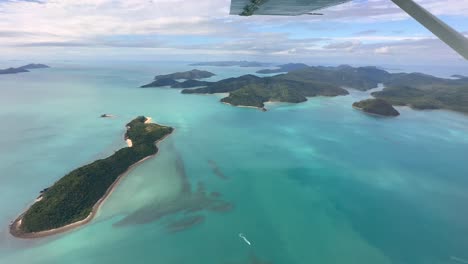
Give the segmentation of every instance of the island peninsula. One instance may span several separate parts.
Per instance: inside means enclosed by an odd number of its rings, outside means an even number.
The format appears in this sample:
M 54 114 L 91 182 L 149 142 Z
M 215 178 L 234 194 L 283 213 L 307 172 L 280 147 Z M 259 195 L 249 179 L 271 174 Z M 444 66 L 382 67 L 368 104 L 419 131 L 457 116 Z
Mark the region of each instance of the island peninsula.
M 159 152 L 156 144 L 172 133 L 173 128 L 149 122 L 150 118 L 139 116 L 127 124 L 127 130 L 125 136 L 126 140 L 132 142 L 131 147 L 125 147 L 117 151 L 112 155 L 106 158 L 97 160 L 70 172 L 48 188 L 44 189 L 34 203 L 11 224 L 10 232 L 13 236 L 21 238 L 37 238 L 61 233 L 90 222 L 95 215 L 101 204 L 111 193 L 122 176 L 133 166 Z
M 365 91 L 377 88 L 379 84 L 383 84 L 384 90 L 372 92 L 372 96 L 394 106 L 408 106 L 414 109 L 445 109 L 468 114 L 468 78 L 448 79 L 420 73 L 391 73 L 375 66 L 359 67 L 354 67 L 347 65 L 342 65 L 334 67 L 316 66 L 308 66 L 304 64 L 284 64 L 273 70 L 268 69 L 257 71 L 257 73 L 265 73 L 288 72 L 278 75 L 262 77 L 250 74 L 216 81 L 204 81 L 189 79 L 183 82 L 179 82 L 169 75 L 164 75 L 162 80 L 157 78 L 154 82 L 141 87 L 160 87 L 185 88 L 181 93 L 186 94 L 204 94 L 229 93 L 226 97 L 222 98 L 221 102 L 237 106 L 254 107 L 265 111 L 265 102 L 278 102 L 299 103 L 307 101 L 309 97 L 322 96 L 327 96 L 331 97 L 349 94 L 348 88 Z M 367 103 L 380 102 L 378 109 L 383 106 L 382 101 L 371 101 Z M 174 76 L 179 77 L 180 73 L 175 73 Z M 186 73 L 182 75 L 191 75 Z
M 14 74 L 28 72 L 32 69 L 51 68 L 49 66 L 42 64 L 37 64 L 31 63 L 33 64 L 29 64 L 19 67 L 15 68 L 11 67 L 6 69 L 0 69 L 0 74 Z
M 382 116 L 398 116 L 399 112 L 390 104 L 384 100 L 382 99 L 377 99 L 371 98 L 373 99 L 368 99 L 353 103 L 353 107 L 364 112 L 371 114 Z

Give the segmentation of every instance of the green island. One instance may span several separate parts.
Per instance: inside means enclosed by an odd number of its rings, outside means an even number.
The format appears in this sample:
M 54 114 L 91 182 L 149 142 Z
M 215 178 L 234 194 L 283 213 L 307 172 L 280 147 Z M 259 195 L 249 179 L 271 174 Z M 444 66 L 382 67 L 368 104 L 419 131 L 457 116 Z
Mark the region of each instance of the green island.
M 249 74 L 213 82 L 194 80 L 188 80 L 180 82 L 168 77 L 156 80 L 151 84 L 143 87 L 154 87 L 169 86 L 173 88 L 185 88 L 181 93 L 186 94 L 203 94 L 230 93 L 227 97 L 221 99 L 221 102 L 237 106 L 253 107 L 265 110 L 265 102 L 279 102 L 298 103 L 306 101 L 308 97 L 323 96 L 337 96 L 350 94 L 345 88 L 367 91 L 376 88 L 380 84 L 384 84 L 384 90 L 371 93 L 376 98 L 382 99 L 392 105 L 401 106 L 406 105 L 416 109 L 443 109 L 456 111 L 468 114 L 468 78 L 446 79 L 420 73 L 390 73 L 375 66 L 359 67 L 354 67 L 347 65 L 341 65 L 336 67 L 312 66 L 298 63 L 280 65 L 278 69 L 270 69 L 257 71 L 257 73 L 274 73 L 278 71 L 287 71 L 287 73 L 263 77 Z
M 381 91 L 372 93 L 372 96 L 385 100 L 393 105 L 404 106 L 408 106 L 414 109 L 424 110 L 427 109 L 445 109 L 464 113 L 468 115 L 468 79 L 446 79 L 418 73 L 411 73 L 409 74 L 393 74 L 390 80 L 384 82 L 385 88 Z
M 257 107 L 264 110 L 264 102 L 279 102 L 298 103 L 307 101 L 307 97 L 326 96 L 330 97 L 350 94 L 344 87 L 347 87 L 362 90 L 366 90 L 376 88 L 383 78 L 391 74 L 375 67 L 366 67 L 354 68 L 350 66 L 326 67 L 304 67 L 300 65 L 300 69 L 294 70 L 285 74 L 281 74 L 269 77 L 260 77 L 253 75 L 246 75 L 234 78 L 230 78 L 209 84 L 206 87 L 193 89 L 186 89 L 181 92 L 185 94 L 199 94 L 228 93 L 230 95 L 220 100 L 223 102 L 238 106 L 244 106 Z
M 385 116 L 396 116 L 400 115 L 398 111 L 390 104 L 384 100 L 380 99 L 368 99 L 353 103 L 353 107 L 357 109 L 361 110 L 367 113 L 376 115 Z
M 210 78 L 216 74 L 206 71 L 194 69 L 189 71 L 172 73 L 173 74 L 159 75 L 155 76 L 154 81 L 148 84 L 141 86 L 141 88 L 157 87 L 170 86 L 173 88 L 188 88 L 201 86 L 205 86 L 208 82 L 198 81 L 198 79 Z M 186 79 L 182 82 L 177 81 L 177 80 Z
M 215 74 L 211 72 L 202 70 L 194 69 L 192 70 L 183 72 L 179 72 L 163 75 L 159 75 L 155 76 L 155 80 L 168 78 L 176 80 L 181 79 L 191 80 L 194 79 L 199 79 L 208 78 L 214 76 Z
M 53 184 L 51 187 L 44 189 L 34 203 L 10 225 L 10 231 L 13 236 L 24 238 L 32 238 L 41 237 L 63 232 L 89 222 L 93 217 L 102 201 L 109 195 L 122 175 L 132 166 L 148 157 L 155 155 L 159 151 L 155 143 L 172 133 L 173 128 L 148 122 L 152 119 L 143 116 L 139 116 L 127 124 L 127 129 L 125 137 L 130 147 L 125 147 L 117 151 L 112 155 L 104 159 L 100 159 L 72 171 Z

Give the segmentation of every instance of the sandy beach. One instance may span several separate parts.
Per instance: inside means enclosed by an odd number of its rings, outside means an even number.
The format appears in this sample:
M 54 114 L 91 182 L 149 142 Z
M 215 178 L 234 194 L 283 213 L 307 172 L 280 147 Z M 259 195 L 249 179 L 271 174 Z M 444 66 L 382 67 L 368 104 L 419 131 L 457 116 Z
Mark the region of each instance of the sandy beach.
M 144 123 L 147 124 L 147 123 L 151 123 L 152 122 L 152 118 L 150 117 L 146 117 L 146 119 Z
M 126 144 L 127 142 L 128 147 L 132 147 L 133 145 L 132 140 L 128 139 L 126 139 Z
M 110 185 L 106 192 L 96 203 L 93 207 L 90 214 L 84 219 L 67 225 L 62 227 L 57 228 L 44 231 L 30 233 L 26 233 L 20 230 L 20 227 L 22 222 L 22 218 L 25 213 L 29 208 L 24 211 L 21 215 L 14 220 L 10 226 L 10 233 L 14 236 L 18 238 L 31 239 L 44 237 L 66 232 L 86 224 L 90 222 L 96 215 L 98 211 L 101 206 L 105 201 L 112 193 L 123 177 L 129 173 L 130 171 L 143 162 L 151 158 L 156 157 L 159 152 L 159 149 L 156 154 L 146 157 L 137 162 L 129 167 L 125 172 L 118 176 L 116 180 Z M 162 141 L 166 138 L 174 133 L 175 128 L 171 133 L 162 138 L 155 142 L 156 146 Z M 34 203 L 40 201 L 39 199 L 36 199 Z M 148 118 L 145 122 L 149 120 L 152 118 Z
M 249 106 L 239 105 L 235 105 L 225 102 L 221 102 L 221 103 L 229 105 L 235 107 L 247 108 L 251 108 L 263 111 L 264 111 L 264 112 L 268 110 L 265 107 L 261 108 L 262 107 Z

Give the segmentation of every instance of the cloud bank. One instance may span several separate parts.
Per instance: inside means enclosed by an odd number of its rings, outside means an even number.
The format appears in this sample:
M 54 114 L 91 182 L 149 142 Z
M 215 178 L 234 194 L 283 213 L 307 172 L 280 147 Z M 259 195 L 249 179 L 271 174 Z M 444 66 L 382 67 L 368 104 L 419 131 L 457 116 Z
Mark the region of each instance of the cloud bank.
M 192 56 L 207 54 L 220 57 L 239 56 L 264 58 L 270 60 L 302 57 L 311 60 L 315 58 L 342 58 L 346 60 L 373 60 L 379 58 L 383 60 L 390 58 L 403 61 L 412 59 L 429 60 L 461 61 L 460 57 L 412 20 L 389 0 L 358 0 L 323 11 L 325 16 L 274 17 L 270 16 L 241 17 L 229 15 L 230 0 L 203 0 L 197 1 L 175 0 L 54 0 L 22 1 L 16 0 L 0 1 L 0 52 L 14 56 L 36 53 L 40 50 L 57 56 L 82 52 L 92 54 L 115 53 L 118 48 L 126 54 L 146 52 L 150 54 L 192 54 Z M 419 0 L 418 2 L 435 14 L 447 20 L 460 31 L 468 31 L 468 1 L 450 0 L 443 1 L 429 0 Z M 432 58 L 427 58 L 430 53 Z

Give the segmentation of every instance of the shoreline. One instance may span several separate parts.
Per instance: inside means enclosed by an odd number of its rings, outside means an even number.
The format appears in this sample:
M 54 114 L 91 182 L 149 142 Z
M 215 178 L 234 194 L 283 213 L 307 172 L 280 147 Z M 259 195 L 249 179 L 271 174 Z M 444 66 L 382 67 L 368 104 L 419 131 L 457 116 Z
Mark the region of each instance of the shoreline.
M 97 214 L 101 206 L 113 192 L 123 178 L 131 172 L 134 168 L 142 163 L 148 159 L 156 157 L 159 152 L 159 147 L 158 152 L 152 155 L 146 157 L 131 165 L 126 171 L 119 175 L 113 183 L 109 187 L 106 191 L 104 195 L 95 203 L 89 215 L 85 219 L 74 222 L 64 226 L 48 230 L 38 232 L 26 233 L 20 230 L 19 227 L 21 225 L 22 217 L 36 201 L 32 204 L 15 219 L 9 226 L 10 234 L 16 238 L 29 239 L 41 238 L 67 232 L 84 225 L 92 221 Z M 171 133 L 154 142 L 157 148 L 159 143 L 174 133 L 175 129 Z
M 372 113 L 366 111 L 362 108 L 356 107 L 357 106 L 353 106 L 351 107 L 357 110 L 359 110 L 359 111 L 372 116 L 379 117 L 387 118 L 392 117 L 397 117 L 395 116 L 391 116 L 383 115 Z
M 265 112 L 268 110 L 264 107 L 248 106 L 242 105 L 234 105 L 227 102 L 222 102 L 221 100 L 221 103 L 235 107 L 246 108 L 256 109 L 261 111 Z

